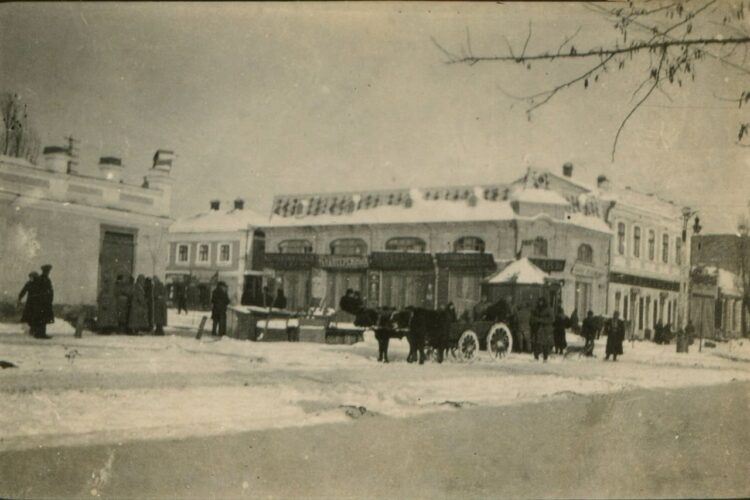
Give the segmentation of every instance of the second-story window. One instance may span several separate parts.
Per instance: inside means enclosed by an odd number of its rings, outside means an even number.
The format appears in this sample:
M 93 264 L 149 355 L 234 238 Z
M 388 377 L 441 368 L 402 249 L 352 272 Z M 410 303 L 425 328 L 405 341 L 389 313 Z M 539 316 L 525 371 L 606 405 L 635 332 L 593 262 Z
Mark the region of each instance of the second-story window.
M 534 241 L 533 246 L 533 255 L 536 257 L 548 257 L 548 243 L 546 239 L 541 237 L 537 237 Z
M 413 252 L 418 253 L 425 253 L 426 245 L 425 241 L 419 238 L 411 237 L 395 237 L 388 240 L 385 245 L 386 251 Z
M 662 238 L 662 259 L 663 263 L 669 263 L 669 235 L 665 233 Z
M 655 253 L 656 249 L 655 248 L 656 244 L 655 235 L 655 230 L 649 230 L 648 235 L 648 257 L 650 261 L 655 261 Z
M 226 264 L 231 261 L 231 245 L 228 243 L 223 243 L 219 245 L 218 260 L 219 263 Z
M 201 264 L 205 264 L 209 263 L 210 249 L 209 244 L 203 243 L 198 245 L 197 250 L 197 263 Z
M 458 238 L 454 243 L 454 252 L 459 253 L 483 253 L 485 250 L 485 242 L 481 238 L 470 236 Z
M 675 262 L 678 266 L 682 264 L 682 241 L 680 237 L 676 237 L 675 240 Z
M 618 247 L 618 255 L 625 255 L 625 235 L 626 231 L 624 223 L 620 222 L 617 226 Z
M 177 263 L 184 264 L 189 263 L 189 245 L 185 244 L 179 244 L 177 247 Z
M 365 255 L 367 252 L 367 245 L 364 240 L 357 238 L 341 238 L 333 241 L 330 246 L 332 255 Z
M 287 240 L 280 242 L 278 246 L 279 250 L 279 253 L 286 254 L 307 254 L 312 253 L 313 247 L 311 242 L 307 240 L 301 239 L 294 239 L 292 240 Z
M 637 258 L 641 257 L 640 256 L 641 242 L 641 228 L 638 226 L 634 226 L 633 231 L 633 256 Z
M 591 246 L 587 244 L 581 244 L 578 249 L 578 261 L 585 263 L 593 263 L 593 250 Z

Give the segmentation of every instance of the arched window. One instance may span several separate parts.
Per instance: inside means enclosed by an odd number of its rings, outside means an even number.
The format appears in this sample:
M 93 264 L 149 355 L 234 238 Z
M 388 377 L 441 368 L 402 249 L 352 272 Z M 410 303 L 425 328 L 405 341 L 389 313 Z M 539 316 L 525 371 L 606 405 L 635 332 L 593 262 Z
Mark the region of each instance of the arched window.
M 533 255 L 537 257 L 548 257 L 548 244 L 547 240 L 541 237 L 537 237 L 534 241 L 533 246 Z
M 364 240 L 357 238 L 343 238 L 335 240 L 330 244 L 331 254 L 334 255 L 365 255 L 367 252 L 367 245 Z
M 309 240 L 299 239 L 293 239 L 291 240 L 287 240 L 280 242 L 278 246 L 279 250 L 279 253 L 286 254 L 308 254 L 312 253 L 313 248 L 312 244 Z
M 426 244 L 424 240 L 414 237 L 395 237 L 388 240 L 385 245 L 386 251 L 411 252 L 418 253 L 424 253 L 426 249 Z
M 649 230 L 648 237 L 648 257 L 650 261 L 655 261 L 655 251 L 656 245 L 655 230 Z
M 591 246 L 587 244 L 581 244 L 578 249 L 578 261 L 585 263 L 593 263 L 593 250 Z
M 454 243 L 454 252 L 459 253 L 466 253 L 470 252 L 483 253 L 485 250 L 485 244 L 483 240 L 477 237 L 469 236 L 458 238 Z

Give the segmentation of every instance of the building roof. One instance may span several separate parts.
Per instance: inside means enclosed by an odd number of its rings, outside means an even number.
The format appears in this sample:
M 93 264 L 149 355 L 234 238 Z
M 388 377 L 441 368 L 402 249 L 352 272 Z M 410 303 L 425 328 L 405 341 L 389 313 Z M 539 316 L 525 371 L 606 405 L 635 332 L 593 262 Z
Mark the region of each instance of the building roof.
M 211 233 L 241 231 L 247 230 L 250 227 L 261 227 L 268 224 L 268 218 L 252 210 L 246 209 L 234 209 L 227 211 L 213 210 L 195 215 L 179 219 L 174 222 L 169 229 L 169 233 Z
M 545 284 L 546 280 L 550 280 L 550 276 L 535 265 L 526 257 L 513 262 L 486 280 L 486 284 L 517 284 L 540 285 Z
M 530 188 L 519 187 L 513 190 L 510 195 L 510 199 L 513 201 L 529 203 L 568 206 L 569 202 L 561 195 L 555 191 L 546 189 Z

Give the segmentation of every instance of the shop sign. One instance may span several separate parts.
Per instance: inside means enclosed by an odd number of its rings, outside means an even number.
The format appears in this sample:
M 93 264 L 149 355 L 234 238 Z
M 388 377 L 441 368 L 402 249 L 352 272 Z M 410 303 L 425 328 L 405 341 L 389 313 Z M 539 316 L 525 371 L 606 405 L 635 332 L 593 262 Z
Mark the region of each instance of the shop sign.
M 529 260 L 543 271 L 547 273 L 558 272 L 563 272 L 565 268 L 565 260 L 563 259 L 531 258 L 529 258 Z
M 493 255 L 485 253 L 441 253 L 436 255 L 438 266 L 446 268 L 459 269 L 494 270 L 496 266 Z
M 288 270 L 309 269 L 313 267 L 316 261 L 316 254 L 280 254 L 266 253 L 265 258 L 264 265 L 269 268 L 280 270 Z
M 421 253 L 394 252 L 373 252 L 370 256 L 370 266 L 372 269 L 385 270 L 433 270 L 433 265 L 431 254 Z
M 368 266 L 368 261 L 366 256 L 356 256 L 334 255 L 320 255 L 318 258 L 318 266 L 325 269 L 366 269 Z

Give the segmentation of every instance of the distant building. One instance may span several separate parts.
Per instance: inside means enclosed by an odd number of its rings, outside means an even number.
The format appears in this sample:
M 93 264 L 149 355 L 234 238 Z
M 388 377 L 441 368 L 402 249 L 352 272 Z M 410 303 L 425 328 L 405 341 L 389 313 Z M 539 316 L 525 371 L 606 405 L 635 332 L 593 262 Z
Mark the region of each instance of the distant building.
M 246 301 L 257 301 L 262 290 L 262 259 L 264 251 L 264 232 L 260 228 L 269 218 L 244 207 L 244 201 L 238 198 L 230 210 L 222 209 L 219 201 L 211 201 L 209 211 L 177 220 L 169 229 L 169 255 L 167 269 L 168 284 L 172 299 L 177 288 L 187 285 L 188 303 L 191 308 L 209 306 L 211 290 L 219 280 L 227 283 L 229 296 L 234 304 L 240 303 L 244 294 Z
M 744 292 L 746 288 L 743 279 L 747 280 L 750 272 L 750 243 L 747 236 L 728 234 L 694 235 L 691 241 L 691 279 L 690 316 L 698 332 L 708 338 L 723 337 L 728 338 L 742 336 L 742 309 Z M 745 324 L 750 323 L 750 315 L 745 311 Z
M 26 281 L 28 273 L 47 263 L 53 266 L 52 277 L 57 305 L 94 305 L 103 283 L 115 280 L 118 275 L 163 275 L 165 267 L 166 230 L 170 222 L 172 152 L 164 150 L 158 150 L 142 185 L 131 185 L 121 182 L 125 167 L 119 157 L 101 157 L 99 164 L 99 177 L 79 174 L 67 148 L 53 146 L 44 148 L 44 162 L 38 166 L 17 158 L 0 156 L 0 302 L 15 303 L 19 291 Z

